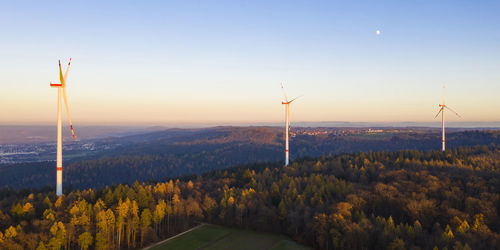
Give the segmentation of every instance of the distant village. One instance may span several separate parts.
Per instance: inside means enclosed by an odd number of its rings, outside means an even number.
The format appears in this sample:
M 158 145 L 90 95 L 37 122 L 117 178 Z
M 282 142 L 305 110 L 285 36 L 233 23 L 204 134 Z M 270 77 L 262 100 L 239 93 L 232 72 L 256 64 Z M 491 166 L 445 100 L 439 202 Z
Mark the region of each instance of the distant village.
M 386 130 L 382 129 L 362 128 L 329 128 L 325 127 L 321 128 L 313 128 L 309 127 L 305 128 L 301 127 L 291 128 L 291 137 L 294 137 L 298 135 L 319 136 L 323 135 L 330 136 L 340 136 L 357 135 L 364 134 L 389 133 L 397 133 L 402 131 L 399 129 L 390 129 Z M 409 132 L 407 129 L 405 132 Z

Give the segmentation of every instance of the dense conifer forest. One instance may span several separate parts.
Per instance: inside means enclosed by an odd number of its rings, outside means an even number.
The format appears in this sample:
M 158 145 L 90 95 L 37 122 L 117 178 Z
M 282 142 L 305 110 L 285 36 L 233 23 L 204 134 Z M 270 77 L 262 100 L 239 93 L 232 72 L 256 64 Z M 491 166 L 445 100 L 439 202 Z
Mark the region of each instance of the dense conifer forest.
M 0 248 L 7 249 L 136 249 L 182 231 L 201 222 L 287 234 L 298 242 L 320 249 L 500 249 L 500 148 L 495 146 L 475 146 L 452 149 L 445 152 L 428 151 L 368 152 L 316 158 L 302 158 L 285 167 L 277 163 L 260 163 L 209 172 L 202 175 L 162 181 L 119 185 L 97 189 L 87 189 L 71 191 L 58 198 L 52 190 L 4 190 L 0 192 Z

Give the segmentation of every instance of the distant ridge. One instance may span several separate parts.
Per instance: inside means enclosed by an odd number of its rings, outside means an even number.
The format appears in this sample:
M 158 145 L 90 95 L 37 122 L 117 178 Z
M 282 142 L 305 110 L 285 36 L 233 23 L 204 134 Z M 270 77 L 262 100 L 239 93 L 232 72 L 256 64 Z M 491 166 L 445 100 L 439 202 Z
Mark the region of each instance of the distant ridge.
M 88 125 L 79 127 L 79 137 L 81 140 L 111 137 L 118 137 L 141 134 L 172 129 L 202 129 L 224 127 L 280 127 L 285 125 L 281 122 L 263 122 L 259 123 L 223 123 L 219 125 L 215 124 L 187 124 L 183 125 L 179 124 L 175 125 L 155 126 L 138 126 L 116 125 Z M 53 136 L 55 132 L 54 126 L 42 125 L 38 126 L 34 125 L 0 125 L 0 144 L 14 144 L 31 143 L 50 142 L 54 141 Z M 327 127 L 350 128 L 440 128 L 440 122 L 357 122 L 337 121 L 309 122 L 292 122 L 291 127 Z M 454 128 L 465 129 L 475 129 L 479 130 L 488 129 L 500 129 L 500 122 L 447 122 L 447 126 L 452 129 Z M 65 133 L 62 138 L 66 139 L 71 138 L 70 134 Z

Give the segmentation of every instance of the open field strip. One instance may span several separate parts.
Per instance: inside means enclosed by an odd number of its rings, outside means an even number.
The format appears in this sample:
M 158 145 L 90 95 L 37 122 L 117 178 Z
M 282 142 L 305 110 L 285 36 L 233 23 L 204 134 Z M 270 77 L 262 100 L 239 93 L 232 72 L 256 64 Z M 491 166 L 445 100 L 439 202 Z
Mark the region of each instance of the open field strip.
M 204 224 L 158 243 L 145 249 L 157 250 L 168 249 L 245 249 L 249 250 L 258 249 L 268 249 L 272 250 L 291 249 L 308 249 L 307 247 L 299 245 L 291 240 L 287 237 L 282 235 L 258 232 L 250 230 L 229 228 L 216 225 Z

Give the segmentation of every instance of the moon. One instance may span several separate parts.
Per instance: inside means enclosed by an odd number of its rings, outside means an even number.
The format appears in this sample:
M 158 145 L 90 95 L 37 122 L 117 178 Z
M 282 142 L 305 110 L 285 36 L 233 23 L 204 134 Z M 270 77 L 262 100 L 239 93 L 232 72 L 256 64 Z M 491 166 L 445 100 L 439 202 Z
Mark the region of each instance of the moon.
M 381 31 L 380 33 L 380 30 L 376 30 L 376 35 L 380 35 Z

